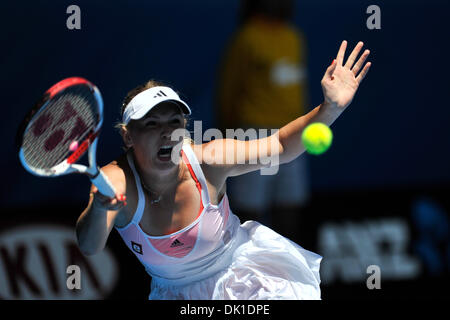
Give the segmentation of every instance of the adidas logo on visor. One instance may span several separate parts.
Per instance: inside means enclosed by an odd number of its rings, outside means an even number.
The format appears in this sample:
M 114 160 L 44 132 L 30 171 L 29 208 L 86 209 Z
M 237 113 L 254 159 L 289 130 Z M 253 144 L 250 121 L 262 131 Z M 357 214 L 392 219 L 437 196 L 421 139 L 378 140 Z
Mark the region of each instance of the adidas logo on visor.
M 161 90 L 152 98 L 155 98 L 165 96 L 167 97 L 167 95 Z
M 140 119 L 149 111 L 158 104 L 162 102 L 168 100 L 176 103 L 181 107 L 184 114 L 191 114 L 191 110 L 185 102 L 181 100 L 177 93 L 170 88 L 161 86 L 162 87 L 153 87 L 141 92 L 134 97 L 128 104 L 125 108 L 122 118 L 122 122 L 126 125 L 132 120 Z

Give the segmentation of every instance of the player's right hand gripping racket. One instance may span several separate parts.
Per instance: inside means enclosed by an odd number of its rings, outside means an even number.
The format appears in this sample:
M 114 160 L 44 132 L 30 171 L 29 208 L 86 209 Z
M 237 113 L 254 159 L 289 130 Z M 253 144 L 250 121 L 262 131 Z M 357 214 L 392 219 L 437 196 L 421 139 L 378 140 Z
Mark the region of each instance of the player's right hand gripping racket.
M 94 185 L 98 188 L 99 192 L 112 198 L 116 196 L 114 188 L 105 175 L 97 166 L 96 157 L 97 138 L 103 121 L 103 100 L 97 87 L 85 79 L 77 77 L 71 77 L 57 83 L 49 89 L 28 114 L 22 123 L 17 136 L 17 143 L 20 149 L 19 154 L 20 161 L 27 171 L 37 176 L 52 177 L 73 173 L 80 173 L 88 175 Z M 88 150 L 89 167 L 76 163 L 82 156 Z

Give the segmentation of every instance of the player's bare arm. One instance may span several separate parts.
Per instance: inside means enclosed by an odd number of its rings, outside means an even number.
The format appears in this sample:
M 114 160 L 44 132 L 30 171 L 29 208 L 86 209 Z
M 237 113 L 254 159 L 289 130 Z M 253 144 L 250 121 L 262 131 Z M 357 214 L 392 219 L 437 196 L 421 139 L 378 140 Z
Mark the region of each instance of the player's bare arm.
M 76 232 L 80 250 L 86 255 L 91 255 L 101 251 L 104 247 L 117 218 L 122 214 L 126 204 L 126 189 L 125 176 L 122 169 L 118 167 L 116 163 L 112 163 L 102 168 L 103 171 L 115 188 L 116 192 L 116 198 L 110 198 L 100 193 L 96 186 L 92 185 L 90 190 L 89 201 L 87 206 L 78 219 L 76 225 Z
M 294 120 L 283 127 L 275 134 L 265 138 L 247 141 L 231 139 L 218 139 L 203 145 L 201 154 L 203 162 L 211 164 L 215 169 L 216 174 L 223 179 L 227 177 L 240 175 L 266 167 L 270 164 L 281 164 L 289 162 L 296 158 L 305 151 L 301 138 L 303 130 L 308 124 L 315 122 L 321 122 L 327 125 L 331 125 L 351 103 L 358 88 L 370 68 L 370 62 L 364 63 L 371 51 L 365 50 L 355 64 L 355 62 L 364 44 L 360 41 L 352 51 L 346 62 L 343 61 L 348 41 L 343 41 L 340 47 L 336 57 L 326 71 L 321 81 L 324 98 L 324 102 L 305 115 Z M 276 162 L 271 160 L 278 158 Z

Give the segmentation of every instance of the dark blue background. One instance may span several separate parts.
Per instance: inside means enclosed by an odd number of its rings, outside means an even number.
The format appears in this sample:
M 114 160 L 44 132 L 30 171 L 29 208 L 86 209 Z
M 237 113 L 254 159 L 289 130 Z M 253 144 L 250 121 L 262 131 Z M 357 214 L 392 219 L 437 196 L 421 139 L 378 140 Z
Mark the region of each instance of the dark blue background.
M 4 146 L 0 165 L 3 169 L 2 177 L 1 206 L 5 208 L 53 203 L 83 205 L 87 199 L 89 180 L 78 175 L 46 180 L 30 175 L 20 165 L 14 143 L 15 132 L 20 121 L 39 96 L 54 83 L 68 76 L 82 76 L 94 82 L 101 90 L 105 104 L 105 125 L 99 141 L 98 158 L 102 166 L 121 153 L 121 140 L 113 125 L 118 121 L 121 102 L 128 90 L 152 78 L 168 82 L 180 92 L 194 110 L 192 120 L 203 120 L 203 130 L 214 126 L 215 110 L 214 94 L 217 83 L 217 70 L 229 37 L 237 26 L 239 0 L 184 0 L 120 1 L 11 1 L 1 4 L 0 34 L 1 38 L 0 73 L 3 119 L 1 127 Z M 337 52 L 340 42 L 346 38 L 351 48 L 361 39 L 371 51 L 370 61 L 373 65 L 350 107 L 332 126 L 335 138 L 331 149 L 321 157 L 310 157 L 313 191 L 369 190 L 373 189 L 448 186 L 450 182 L 450 113 L 448 99 L 450 80 L 448 46 L 450 2 L 443 0 L 411 1 L 321 1 L 296 1 L 295 24 L 304 31 L 308 41 L 308 67 L 312 108 L 322 102 L 320 79 Z M 66 25 L 66 7 L 76 3 L 81 9 L 81 30 L 67 30 Z M 371 3 L 381 7 L 381 30 L 367 30 L 366 25 L 366 9 Z

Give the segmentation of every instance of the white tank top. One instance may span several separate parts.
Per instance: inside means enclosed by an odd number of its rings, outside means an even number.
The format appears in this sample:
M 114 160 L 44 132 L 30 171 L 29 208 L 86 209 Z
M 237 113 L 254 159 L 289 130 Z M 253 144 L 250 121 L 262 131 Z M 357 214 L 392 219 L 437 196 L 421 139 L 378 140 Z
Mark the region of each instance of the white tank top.
M 146 203 L 141 183 L 132 158 L 131 154 L 127 155 L 128 161 L 134 175 L 138 193 L 138 205 L 131 222 L 123 228 L 116 228 L 127 246 L 136 256 L 145 267 L 147 272 L 153 277 L 179 284 L 198 279 L 205 278 L 218 271 L 230 263 L 236 236 L 240 221 L 230 210 L 226 193 L 218 205 L 211 204 L 205 178 L 200 165 L 190 145 L 185 144 L 181 152 L 182 158 L 196 184 L 201 196 L 201 202 L 199 215 L 191 224 L 184 228 L 168 235 L 158 236 L 150 236 L 143 231 L 139 224 L 143 214 Z

